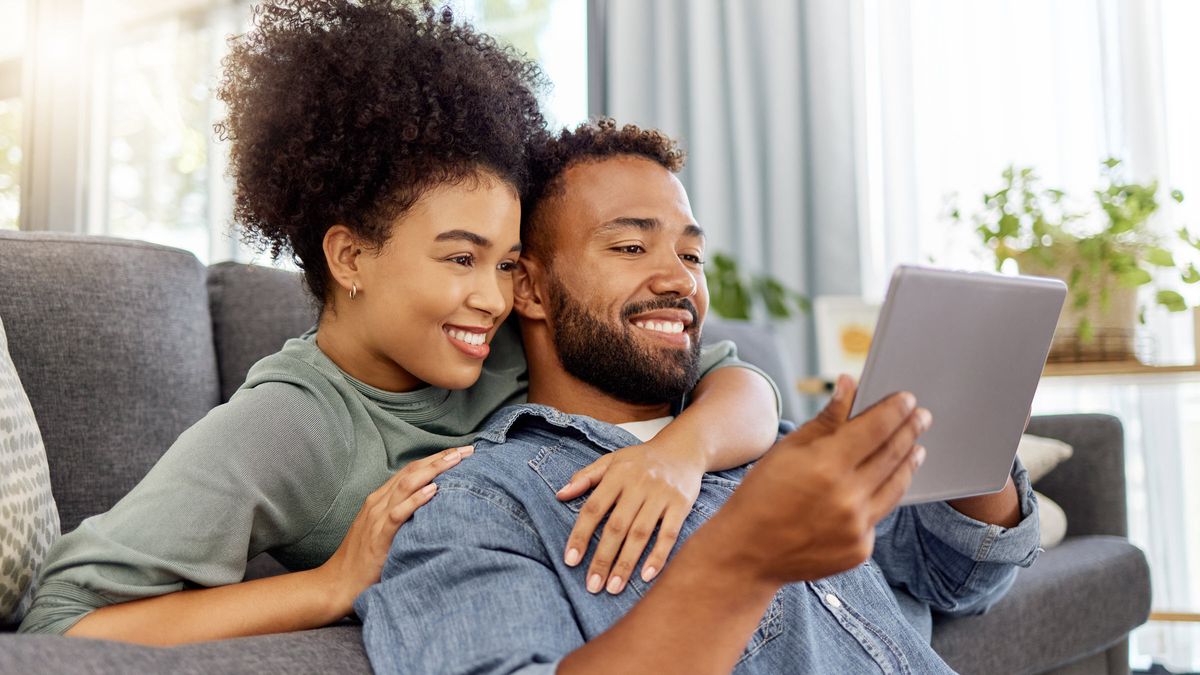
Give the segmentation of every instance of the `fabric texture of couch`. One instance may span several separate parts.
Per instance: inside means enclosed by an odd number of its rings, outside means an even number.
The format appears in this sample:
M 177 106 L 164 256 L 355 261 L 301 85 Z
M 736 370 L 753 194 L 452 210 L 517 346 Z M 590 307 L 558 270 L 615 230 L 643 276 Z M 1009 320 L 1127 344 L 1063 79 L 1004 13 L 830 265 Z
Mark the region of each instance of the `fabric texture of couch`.
M 297 274 L 227 262 L 207 268 L 189 253 L 134 241 L 65 234 L 0 232 L 0 314 L 7 329 L 10 351 L 43 434 L 53 491 L 65 533 L 88 516 L 108 509 L 143 476 L 179 433 L 233 393 L 251 364 L 314 324 L 315 310 L 302 291 Z M 1122 428 L 1118 420 L 1098 414 L 1034 418 L 1028 433 L 1062 439 L 1074 447 L 1075 453 L 1037 486 L 1068 512 L 1068 538 L 1021 573 L 1009 594 L 986 615 L 936 621 L 932 644 L 953 668 L 964 673 L 1128 673 L 1126 634 L 1148 618 L 1150 599 L 1149 572 L 1143 554 L 1127 542 Z M 0 673 L 253 672 L 370 672 L 356 624 L 348 619 L 332 627 L 290 634 L 238 639 L 165 649 L 61 637 L 0 633 Z M 706 339 L 734 339 L 743 358 L 770 372 L 785 393 L 785 410 L 796 411 L 791 375 L 769 330 L 714 320 L 706 328 Z M 249 566 L 248 578 L 278 572 L 281 567 L 262 555 Z

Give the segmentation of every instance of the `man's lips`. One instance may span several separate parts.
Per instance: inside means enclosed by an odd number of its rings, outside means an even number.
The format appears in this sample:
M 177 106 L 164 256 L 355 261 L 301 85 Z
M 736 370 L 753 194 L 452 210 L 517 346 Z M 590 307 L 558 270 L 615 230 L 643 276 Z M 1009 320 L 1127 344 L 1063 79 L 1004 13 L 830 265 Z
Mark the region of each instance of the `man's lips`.
M 690 336 L 686 333 L 694 321 L 691 312 L 681 309 L 660 309 L 635 315 L 629 319 L 634 326 L 652 334 L 656 337 L 677 344 L 686 346 L 690 341 Z

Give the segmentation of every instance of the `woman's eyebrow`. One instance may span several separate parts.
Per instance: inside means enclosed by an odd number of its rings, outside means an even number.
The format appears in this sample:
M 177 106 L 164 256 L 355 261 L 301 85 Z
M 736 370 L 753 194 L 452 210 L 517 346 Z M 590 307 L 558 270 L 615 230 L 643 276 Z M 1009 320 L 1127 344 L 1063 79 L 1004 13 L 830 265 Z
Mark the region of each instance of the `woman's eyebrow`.
M 493 245 L 490 240 L 478 234 L 465 230 L 457 229 L 440 233 L 435 237 L 435 241 L 439 242 L 444 241 L 452 241 L 457 240 L 466 241 L 482 248 L 491 248 Z

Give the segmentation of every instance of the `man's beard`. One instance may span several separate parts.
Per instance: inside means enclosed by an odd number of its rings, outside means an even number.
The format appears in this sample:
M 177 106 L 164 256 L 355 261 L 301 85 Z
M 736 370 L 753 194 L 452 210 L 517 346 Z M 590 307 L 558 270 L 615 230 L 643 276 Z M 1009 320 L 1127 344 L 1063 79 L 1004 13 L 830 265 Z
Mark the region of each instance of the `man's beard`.
M 622 309 L 620 324 L 615 326 L 577 301 L 552 272 L 549 276 L 554 340 L 559 359 L 565 370 L 576 378 L 620 400 L 634 404 L 659 404 L 673 402 L 692 390 L 699 378 L 700 347 L 695 305 L 686 298 L 664 298 L 629 304 Z M 692 314 L 691 346 L 687 349 L 649 348 L 639 344 L 629 317 L 658 309 L 682 309 Z

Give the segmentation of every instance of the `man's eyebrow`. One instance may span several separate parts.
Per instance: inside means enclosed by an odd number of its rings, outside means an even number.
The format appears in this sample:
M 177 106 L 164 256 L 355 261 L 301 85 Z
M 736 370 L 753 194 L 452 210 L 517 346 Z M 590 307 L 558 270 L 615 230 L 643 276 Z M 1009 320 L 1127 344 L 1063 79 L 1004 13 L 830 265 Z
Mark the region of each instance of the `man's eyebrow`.
M 602 236 L 617 230 L 630 229 L 635 229 L 643 231 L 652 231 L 661 227 L 661 221 L 655 218 L 618 217 L 606 222 L 599 226 L 595 232 L 596 236 Z M 704 238 L 705 234 L 702 228 L 693 223 L 685 226 L 684 231 L 685 236 Z

